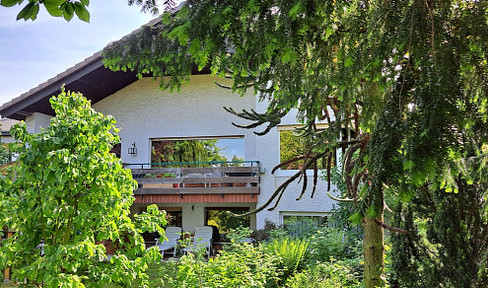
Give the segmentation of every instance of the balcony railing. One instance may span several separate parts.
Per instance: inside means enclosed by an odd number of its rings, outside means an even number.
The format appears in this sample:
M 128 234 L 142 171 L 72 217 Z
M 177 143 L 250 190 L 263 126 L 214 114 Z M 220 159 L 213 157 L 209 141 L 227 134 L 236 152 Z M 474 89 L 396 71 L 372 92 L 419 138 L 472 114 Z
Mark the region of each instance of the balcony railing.
M 209 162 L 189 162 L 167 163 L 125 163 L 125 167 L 131 169 L 134 178 L 138 183 L 140 187 L 133 193 L 137 195 L 160 194 L 167 194 L 165 195 L 177 194 L 181 195 L 186 194 L 259 194 L 260 168 L 258 161 L 213 161 Z

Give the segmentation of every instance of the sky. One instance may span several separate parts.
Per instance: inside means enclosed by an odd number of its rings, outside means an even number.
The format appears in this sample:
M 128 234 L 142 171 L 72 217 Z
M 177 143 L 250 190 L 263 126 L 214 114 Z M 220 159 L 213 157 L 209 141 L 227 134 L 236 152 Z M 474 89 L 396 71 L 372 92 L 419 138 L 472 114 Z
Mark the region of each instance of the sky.
M 63 19 L 50 16 L 42 6 L 36 21 L 16 21 L 16 16 L 23 6 L 17 6 L 9 8 L 0 6 L 0 106 L 26 92 L 71 67 L 104 48 L 109 43 L 119 39 L 148 22 L 157 16 L 142 13 L 139 6 L 128 6 L 127 0 L 91 0 L 88 9 L 91 15 L 90 23 L 83 22 L 75 16 L 69 23 Z

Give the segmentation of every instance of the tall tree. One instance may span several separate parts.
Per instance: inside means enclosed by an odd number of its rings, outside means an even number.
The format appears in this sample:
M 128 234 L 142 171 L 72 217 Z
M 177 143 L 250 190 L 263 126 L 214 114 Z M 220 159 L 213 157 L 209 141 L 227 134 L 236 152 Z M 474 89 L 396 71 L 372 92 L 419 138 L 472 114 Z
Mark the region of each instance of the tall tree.
M 487 1 L 444 0 L 400 0 L 393 3 L 377 0 L 347 0 L 330 1 L 306 0 L 285 1 L 281 0 L 223 0 L 193 1 L 189 0 L 176 14 L 165 14 L 160 25 L 145 28 L 141 33 L 124 39 L 105 49 L 105 62 L 111 69 L 131 69 L 161 77 L 161 88 L 176 88 L 191 75 L 191 66 L 195 63 L 200 69 L 209 66 L 213 74 L 233 77 L 233 90 L 243 94 L 248 88 L 258 92 L 262 100 L 268 100 L 268 109 L 263 114 L 252 111 L 230 111 L 253 122 L 247 128 L 268 125 L 262 133 L 279 124 L 282 117 L 295 108 L 304 126 L 299 132 L 312 144 L 306 153 L 290 161 L 303 161 L 302 169 L 280 187 L 266 205 L 281 199 L 287 184 L 305 174 L 306 169 L 316 167 L 317 160 L 325 155 L 332 159 L 337 149 L 346 148 L 344 167 L 348 193 L 343 200 L 355 201 L 359 212 L 352 218 L 363 219 L 365 235 L 365 279 L 367 287 L 383 286 L 383 229 L 387 228 L 398 233 L 410 232 L 385 225 L 383 218 L 386 200 L 393 198 L 408 201 L 423 187 L 442 193 L 458 190 L 458 183 L 451 179 L 470 177 L 462 171 L 450 169 L 451 164 L 466 158 L 466 143 L 462 133 L 478 133 L 478 146 L 487 144 L 486 121 L 487 101 L 487 82 L 488 5 Z M 326 130 L 317 130 L 314 124 L 320 121 L 330 123 Z M 473 130 L 474 123 L 480 126 L 479 130 Z
M 61 17 L 68 21 L 72 20 L 75 15 L 81 20 L 86 22 L 90 22 L 90 15 L 88 8 L 91 0 L 27 0 L 29 1 L 21 0 L 0 0 L 0 6 L 9 7 L 13 7 L 23 5 L 23 6 L 17 16 L 17 20 L 36 20 L 41 7 L 44 7 L 49 14 L 54 17 Z M 174 6 L 176 2 L 175 0 L 128 0 L 128 4 L 131 5 L 135 4 L 141 7 L 141 12 L 149 12 L 155 15 L 159 13 L 159 5 L 164 9 L 168 9 Z
M 149 214 L 136 215 L 137 225 L 129 217 L 136 182 L 132 178 L 130 171 L 123 168 L 121 161 L 109 152 L 113 143 L 118 143 L 117 129 L 113 118 L 94 111 L 90 106 L 89 101 L 80 94 L 65 93 L 64 88 L 60 96 L 51 98 L 50 102 L 56 114 L 51 120 L 49 127 L 37 134 L 28 134 L 24 126 L 18 124 L 10 130 L 21 145 L 16 165 L 12 165 L 7 177 L 0 176 L 0 227 L 7 227 L 16 232 L 12 238 L 4 239 L 0 248 L 0 267 L 13 267 L 13 278 L 35 287 L 103 287 L 108 281 L 128 285 L 140 276 L 144 287 L 144 273 L 148 262 L 161 257 L 157 250 L 146 251 L 141 232 L 155 230 L 164 234 L 160 224 L 165 218 L 160 216 L 158 207 L 148 208 Z M 119 248 L 108 262 L 103 243 L 106 239 Z

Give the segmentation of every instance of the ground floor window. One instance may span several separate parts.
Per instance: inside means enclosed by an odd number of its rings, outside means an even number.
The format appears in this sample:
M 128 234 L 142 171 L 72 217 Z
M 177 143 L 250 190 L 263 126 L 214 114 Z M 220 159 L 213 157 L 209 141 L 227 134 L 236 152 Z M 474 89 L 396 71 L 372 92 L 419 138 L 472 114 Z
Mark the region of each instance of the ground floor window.
M 228 233 L 231 229 L 235 229 L 239 227 L 250 227 L 250 217 L 239 218 L 229 215 L 226 211 L 230 211 L 236 214 L 241 214 L 249 211 L 249 207 L 207 207 L 205 214 L 205 222 L 207 226 L 216 226 L 219 230 L 219 234 L 224 234 Z
M 167 225 L 168 226 L 182 227 L 182 208 L 180 207 L 168 207 L 164 208 L 161 208 L 161 209 L 166 211 L 166 215 Z
M 182 227 L 182 208 L 180 207 L 159 207 L 160 210 L 162 210 L 166 211 L 166 215 L 167 225 L 165 226 L 169 226 Z M 146 211 L 147 207 L 142 207 L 140 211 L 141 213 Z
M 296 237 L 304 237 L 313 233 L 317 231 L 319 228 L 328 226 L 328 214 L 315 214 L 317 215 L 309 214 L 286 214 L 282 214 L 283 224 L 284 228 L 288 231 L 291 236 Z

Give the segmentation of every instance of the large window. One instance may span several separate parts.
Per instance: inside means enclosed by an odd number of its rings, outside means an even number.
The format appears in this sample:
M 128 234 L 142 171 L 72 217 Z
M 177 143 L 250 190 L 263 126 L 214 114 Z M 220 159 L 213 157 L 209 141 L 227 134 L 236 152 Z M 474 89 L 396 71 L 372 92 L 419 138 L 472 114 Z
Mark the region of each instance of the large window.
M 324 214 L 312 215 L 303 215 L 283 214 L 283 224 L 284 228 L 288 231 L 291 236 L 296 237 L 304 237 L 314 233 L 320 228 L 328 226 L 328 215 Z
M 241 227 L 250 227 L 250 218 L 248 217 L 240 218 L 234 217 L 228 214 L 227 211 L 230 211 L 236 214 L 241 214 L 249 211 L 249 208 L 243 207 L 229 207 L 225 208 L 219 207 L 215 208 L 209 207 L 206 210 L 206 225 L 211 226 L 215 226 L 219 229 L 219 233 L 224 234 L 228 233 L 231 229 L 235 229 Z
M 280 141 L 280 163 L 286 162 L 294 157 L 301 155 L 305 155 L 309 149 L 310 146 L 306 138 L 301 136 L 297 135 L 295 130 L 296 126 L 281 126 L 278 128 L 280 135 L 279 133 Z M 281 169 L 286 170 L 295 170 L 302 169 L 303 165 L 303 161 L 295 161 L 283 166 Z M 326 169 L 327 161 L 327 155 L 318 160 L 318 169 Z M 310 169 L 314 169 L 311 166 Z
M 188 138 L 178 138 L 156 139 L 152 139 L 152 150 L 151 163 L 196 162 L 223 161 L 244 161 L 244 140 L 243 136 L 230 136 L 228 137 L 210 137 Z

